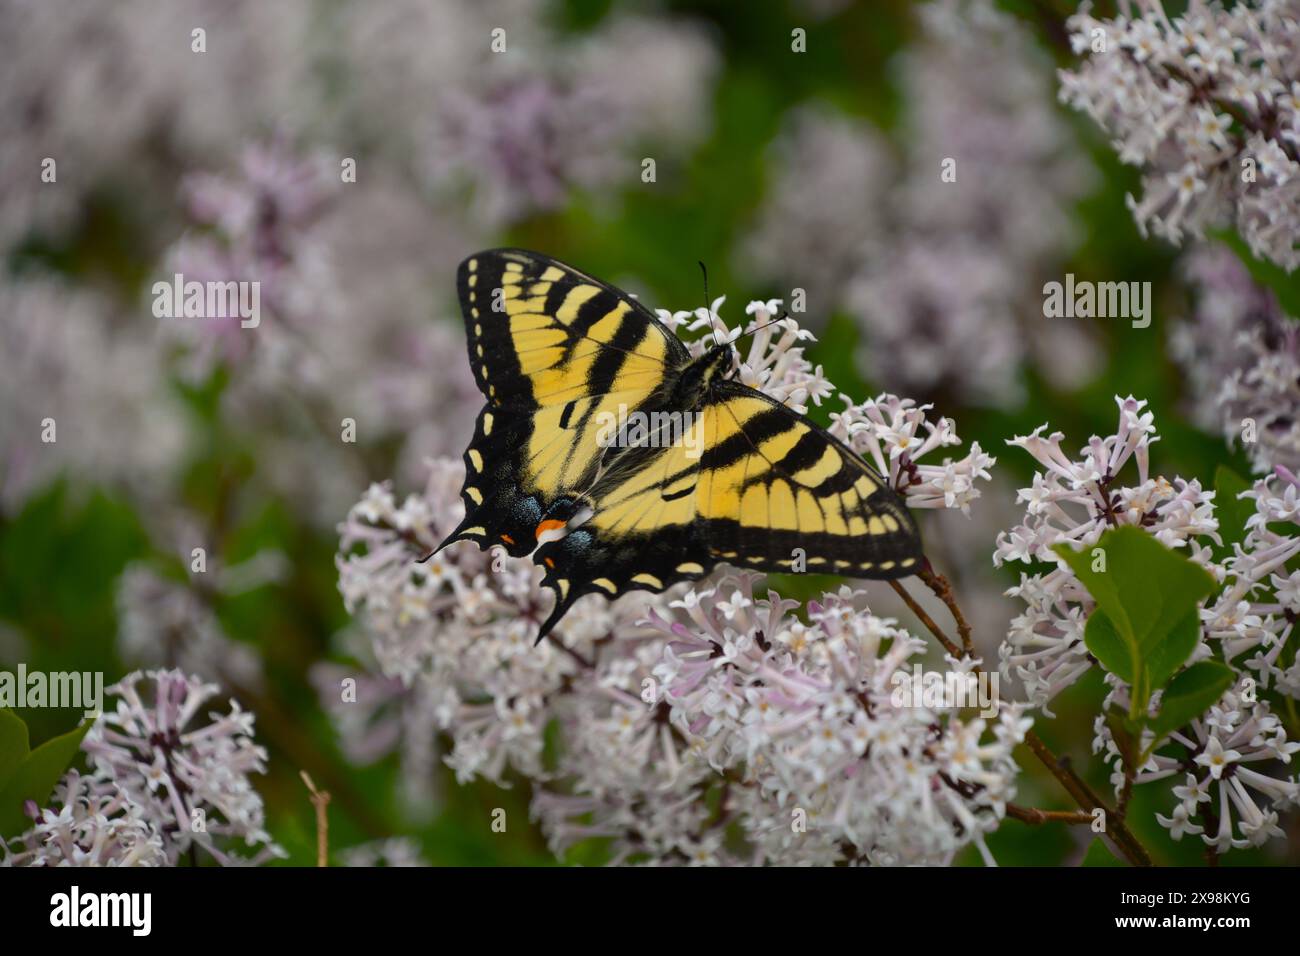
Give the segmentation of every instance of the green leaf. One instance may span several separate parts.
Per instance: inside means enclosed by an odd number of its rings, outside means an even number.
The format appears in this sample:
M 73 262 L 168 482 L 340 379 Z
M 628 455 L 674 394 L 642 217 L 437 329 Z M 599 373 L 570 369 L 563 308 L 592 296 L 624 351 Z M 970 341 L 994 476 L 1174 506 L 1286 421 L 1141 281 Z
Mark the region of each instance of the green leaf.
M 9 708 L 0 709 L 0 791 L 13 775 L 30 751 L 28 732 L 25 722 Z
M 1186 557 L 1164 546 L 1139 528 L 1127 526 L 1106 531 L 1094 547 L 1076 551 L 1063 544 L 1054 548 L 1092 595 L 1106 620 L 1085 630 L 1085 642 L 1107 669 L 1132 685 L 1132 716 L 1144 715 L 1151 693 L 1160 687 L 1194 649 L 1197 606 L 1216 586 L 1211 575 Z M 1106 570 L 1093 570 L 1095 549 L 1104 551 Z
M 1226 466 L 1221 465 L 1216 469 L 1214 485 L 1215 491 L 1215 511 L 1219 521 L 1219 534 L 1227 547 L 1244 540 L 1246 520 L 1255 513 L 1254 501 L 1238 499 L 1238 495 L 1253 488 L 1251 483 Z
M 1102 839 L 1098 837 L 1093 839 L 1082 862 L 1083 867 L 1122 867 L 1126 865 L 1113 854 Z
M 1147 676 L 1153 689 L 1163 688 L 1194 651 L 1200 636 L 1200 616 L 1198 607 L 1193 606 L 1170 630 L 1163 642 L 1152 648 L 1146 660 Z
M 1137 753 L 1139 748 L 1138 739 L 1135 732 L 1138 728 L 1134 724 L 1121 710 L 1112 708 L 1105 713 L 1104 717 L 1123 762 L 1124 767 L 1136 770 L 1138 766 Z
M 78 755 L 82 739 L 93 722 L 87 719 L 75 729 L 45 742 L 27 754 L 11 777 L 0 789 L 0 838 L 10 838 L 26 830 L 32 821 L 22 812 L 25 800 L 33 800 L 40 806 L 46 804 L 53 789 Z
M 1158 740 L 1181 727 L 1202 714 L 1220 698 L 1235 682 L 1234 672 L 1222 662 L 1206 660 L 1193 665 L 1180 673 L 1171 681 L 1162 698 L 1160 711 L 1150 724 Z
M 1088 649 L 1098 660 L 1106 670 L 1130 685 L 1134 683 L 1134 669 L 1133 656 L 1127 643 L 1105 612 L 1098 607 L 1086 622 L 1084 640 Z

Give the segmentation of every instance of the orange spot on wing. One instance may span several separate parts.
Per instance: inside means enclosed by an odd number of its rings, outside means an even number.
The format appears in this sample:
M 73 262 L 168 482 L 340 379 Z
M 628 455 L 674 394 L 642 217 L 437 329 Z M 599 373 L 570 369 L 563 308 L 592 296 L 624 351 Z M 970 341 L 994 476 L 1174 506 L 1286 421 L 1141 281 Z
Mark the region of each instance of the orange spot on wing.
M 516 544 L 510 536 L 506 534 L 502 534 L 500 537 L 502 541 L 510 545 Z
M 548 558 L 544 558 L 544 562 L 547 566 L 547 567 L 552 569 L 555 567 L 555 563 L 552 558 L 546 557 Z
M 548 531 L 559 529 L 565 527 L 566 522 L 555 519 L 550 519 L 540 522 L 536 530 L 535 535 L 539 540 L 542 535 Z

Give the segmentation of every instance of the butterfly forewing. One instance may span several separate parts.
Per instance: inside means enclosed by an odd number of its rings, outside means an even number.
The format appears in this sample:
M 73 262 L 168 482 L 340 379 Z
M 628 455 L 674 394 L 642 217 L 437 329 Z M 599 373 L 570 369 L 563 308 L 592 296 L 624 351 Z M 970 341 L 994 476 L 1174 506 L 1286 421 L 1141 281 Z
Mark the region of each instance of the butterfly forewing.
M 683 345 L 640 304 L 620 291 L 546 257 L 509 249 L 486 251 L 464 260 L 458 271 L 458 291 L 466 325 L 469 357 L 476 381 L 487 400 L 466 455 L 465 521 L 441 546 L 466 538 L 486 547 L 499 544 L 515 557 L 533 550 L 537 525 L 549 502 L 587 487 L 595 476 L 602 450 L 597 440 L 603 414 L 641 407 L 670 383 L 675 372 L 690 359 Z

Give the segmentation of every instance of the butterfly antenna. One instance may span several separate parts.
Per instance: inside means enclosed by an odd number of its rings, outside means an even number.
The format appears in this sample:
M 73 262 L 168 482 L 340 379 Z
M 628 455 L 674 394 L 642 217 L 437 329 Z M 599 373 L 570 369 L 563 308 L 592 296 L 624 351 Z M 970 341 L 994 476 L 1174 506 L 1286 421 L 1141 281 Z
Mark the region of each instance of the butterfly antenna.
M 704 311 L 711 316 L 710 300 L 708 292 L 708 284 L 707 269 L 703 261 L 699 260 L 697 262 L 701 270 L 703 279 L 704 303 Z M 713 345 L 717 346 L 717 331 L 710 318 L 710 334 L 713 340 Z
M 747 337 L 767 328 L 781 323 L 790 318 L 789 311 L 784 311 L 782 316 L 776 319 L 743 333 L 737 339 L 737 341 L 742 338 Z

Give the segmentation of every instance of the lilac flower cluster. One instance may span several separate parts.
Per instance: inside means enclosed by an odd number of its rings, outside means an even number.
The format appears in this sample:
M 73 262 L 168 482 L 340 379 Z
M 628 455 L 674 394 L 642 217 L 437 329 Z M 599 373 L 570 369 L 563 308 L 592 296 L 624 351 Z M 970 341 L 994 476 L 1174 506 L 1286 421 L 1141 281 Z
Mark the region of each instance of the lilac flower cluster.
M 1128 200 L 1138 227 L 1178 245 L 1187 234 L 1200 239 L 1208 229 L 1234 225 L 1256 255 L 1292 270 L 1300 263 L 1296 237 L 1300 229 L 1300 19 L 1291 0 L 1254 0 L 1226 5 L 1215 0 L 1191 0 L 1181 16 L 1169 17 L 1160 0 L 1122 0 L 1119 15 L 1110 19 L 1096 19 L 1086 3 L 1068 22 L 1073 50 L 1087 59 L 1075 70 L 1061 72 L 1061 99 L 1092 117 L 1111 137 L 1122 161 L 1143 169 L 1143 194 Z
M 538 783 L 532 810 L 557 853 L 590 836 L 613 837 L 613 860 L 668 863 L 742 862 L 722 839 L 731 821 L 742 825 L 749 862 L 942 862 L 998 824 L 1015 779 L 1009 754 L 1027 725 L 1014 707 L 990 722 L 961 720 L 955 708 L 934 710 L 893 703 L 894 675 L 913 663 L 924 643 L 864 607 L 863 592 L 846 589 L 808 604 L 809 624 L 793 615 L 798 603 L 755 592 L 756 578 L 749 574 L 654 595 L 631 594 L 613 603 L 594 598 L 578 602 L 546 645 L 529 646 L 549 603 L 532 563 L 458 544 L 423 564 L 414 562 L 460 520 L 460 464 L 434 460 L 426 490 L 399 503 L 387 486 L 372 486 L 341 527 L 340 590 L 368 639 L 378 675 L 334 669 L 319 682 L 324 701 L 353 741 L 404 749 L 401 737 L 429 729 L 405 716 L 422 715 L 453 740 L 446 762 L 462 781 L 481 776 L 503 783 L 510 769 Z M 966 508 L 993 460 L 974 447 L 962 461 L 926 465 L 921 458 L 959 442 L 950 424 L 936 425 L 908 401 L 885 396 L 839 414 L 835 426 L 845 439 L 872 453 L 884 474 L 918 506 Z M 742 356 L 741 378 L 796 407 L 838 394 L 802 353 L 807 335 L 789 318 L 756 333 Z M 719 341 L 737 338 L 719 317 L 720 300 L 697 312 L 661 313 L 669 325 L 713 329 Z M 771 322 L 781 303 L 759 302 L 748 307 L 750 331 Z M 563 731 L 557 764 L 545 761 L 543 734 L 553 720 Z M 348 675 L 357 681 L 354 699 L 339 693 Z M 718 793 L 716 811 L 703 796 Z
M 1205 844 L 1219 854 L 1233 848 L 1255 847 L 1286 835 L 1278 825 L 1279 812 L 1300 806 L 1300 778 L 1285 775 L 1300 744 L 1289 740 L 1284 725 L 1245 677 L 1203 715 L 1169 737 L 1136 773 L 1135 784 L 1184 781 L 1170 788 L 1176 802 L 1170 815 L 1157 814 L 1157 820 L 1177 840 L 1188 834 L 1201 837 Z M 1095 723 L 1094 749 L 1114 765 L 1112 779 L 1118 791 L 1124 780 L 1120 753 L 1101 715 Z M 1106 699 L 1107 706 L 1116 701 L 1127 703 L 1127 694 L 1116 687 Z M 1144 748 L 1152 742 L 1149 734 L 1142 739 Z
M 635 598 L 613 605 L 591 600 L 579 602 L 557 630 L 558 640 L 533 648 L 533 639 L 549 605 L 536 568 L 529 562 L 460 545 L 422 564 L 415 562 L 455 527 L 464 511 L 458 492 L 464 470 L 457 461 L 433 460 L 424 494 L 408 496 L 400 505 L 386 486 L 373 485 L 342 524 L 338 564 L 344 604 L 363 620 L 380 673 L 401 685 L 366 687 L 380 692 L 379 702 L 409 692 L 405 705 L 432 716 L 436 729 L 454 731 L 454 747 L 446 759 L 462 780 L 480 776 L 500 782 L 507 767 L 540 776 L 548 703 L 570 680 L 598 641 L 633 627 L 644 609 Z M 347 713 L 338 684 L 325 699 L 334 713 Z M 357 702 L 370 709 L 378 702 L 373 695 Z
M 212 568 L 210 583 L 185 582 L 167 577 L 143 562 L 131 565 L 123 571 L 117 585 L 118 636 L 117 647 L 123 659 L 145 668 L 177 668 L 186 673 L 201 674 L 232 688 L 259 689 L 262 684 L 262 661 L 252 646 L 232 639 L 222 626 L 214 606 L 218 597 L 229 597 L 283 576 L 283 556 L 274 552 L 264 552 L 246 564 L 230 568 Z
M 0 250 L 35 237 L 55 245 L 76 234 L 99 196 L 127 190 L 152 230 L 135 246 L 163 250 L 143 286 L 181 274 L 186 281 L 258 283 L 265 322 L 244 329 L 234 315 L 162 319 L 162 342 L 146 294 L 103 302 L 88 293 L 65 297 L 45 281 L 0 279 L 16 346 L 0 355 L 0 377 L 23 397 L 0 430 L 0 494 L 8 508 L 60 471 L 89 472 L 152 488 L 175 474 L 186 412 L 165 387 L 174 375 L 201 382 L 219 366 L 236 371 L 222 395 L 222 422 L 259 449 L 256 480 L 322 523 L 332 524 L 368 481 L 364 450 L 404 481 L 418 480 L 424 458 L 463 446 L 462 415 L 428 416 L 429 407 L 453 408 L 474 390 L 462 365 L 429 374 L 438 357 L 461 349 L 458 328 L 429 318 L 455 302 L 448 278 L 465 250 L 488 242 L 484 229 L 564 206 L 580 191 L 605 204 L 620 190 L 640 187 L 643 157 L 670 166 L 706 129 L 717 56 L 707 35 L 689 21 L 661 16 L 612 16 L 579 37 L 554 32 L 544 3 L 461 4 L 435 10 L 417 2 L 341 7 L 326 0 L 287 0 L 273 9 L 240 0 L 211 11 L 203 0 L 181 0 L 158 9 L 152 0 L 125 0 L 111 11 L 94 5 L 56 12 L 46 4 L 17 1 L 0 12 L 0 113 L 11 133 L 0 153 Z M 36 447 L 47 415 L 67 427 L 63 446 Z M 343 420 L 355 421 L 358 447 L 340 448 Z
M 1223 657 L 1238 664 L 1263 689 L 1274 689 L 1288 697 L 1300 699 L 1300 665 L 1295 661 L 1294 621 L 1300 609 L 1300 571 L 1288 571 L 1286 563 L 1300 552 L 1300 479 L 1281 467 L 1275 474 L 1260 480 L 1242 497 L 1254 502 L 1255 512 L 1247 521 L 1245 538 L 1222 563 L 1223 591 L 1207 602 L 1202 614 L 1204 637 L 1211 645 L 1219 645 Z
M 70 770 L 52 798 L 59 808 L 32 809 L 36 825 L 4 847 L 8 865 L 176 865 L 181 858 L 201 850 L 221 865 L 255 865 L 284 854 L 265 831 L 262 801 L 249 780 L 249 774 L 265 772 L 266 752 L 252 741 L 253 717 L 232 700 L 229 715 L 210 714 L 211 723 L 195 724 L 200 711 L 216 695 L 218 688 L 176 670 L 133 673 L 105 690 L 118 698 L 117 705 L 98 718 L 82 742 L 93 769 L 87 777 Z M 255 851 L 245 858 L 234 851 L 240 846 Z
M 1028 452 L 1041 467 L 1029 488 L 1020 488 L 1018 500 L 1026 505 L 1022 523 L 998 535 L 994 561 L 998 566 L 1011 562 L 1052 564 L 1051 572 L 1022 573 L 1020 584 L 1009 591 L 1028 606 L 1013 622 L 1001 650 L 1002 675 L 1021 679 L 1028 701 L 1046 711 L 1049 701 L 1075 681 L 1094 664 L 1083 643 L 1083 628 L 1092 603 L 1085 588 L 1051 549 L 1061 542 L 1076 548 L 1092 545 L 1107 528 L 1122 524 L 1141 526 L 1168 547 L 1185 548 L 1192 559 L 1210 566 L 1209 544 L 1219 544 L 1212 492 L 1203 489 L 1199 481 L 1150 475 L 1149 448 L 1157 439 L 1153 414 L 1145 409 L 1146 401 L 1116 398 L 1120 415 L 1116 432 L 1104 439 L 1094 436 L 1075 459 L 1062 450 L 1063 433 L 1042 434 L 1047 425 L 1007 442 Z M 1121 472 L 1131 460 L 1136 470 L 1136 483 L 1122 484 Z
M 33 827 L 7 844 L 0 840 L 0 848 L 5 854 L 0 866 L 162 866 L 168 863 L 161 834 L 146 816 L 145 810 L 123 791 L 95 776 L 85 776 L 71 769 L 55 788 L 51 808 L 40 810 L 29 806 L 35 818 Z
M 561 42 L 538 22 L 518 26 L 518 12 L 484 5 L 463 8 L 453 19 L 465 16 L 467 36 L 488 37 L 499 28 L 503 52 L 486 58 L 459 45 L 450 62 L 419 49 L 411 76 L 401 78 L 399 95 L 414 100 L 406 117 L 416 117 L 414 151 L 431 188 L 442 194 L 464 191 L 471 196 L 471 220 L 492 226 L 561 207 L 575 191 L 603 192 L 641 180 L 643 158 L 672 162 L 683 146 L 698 140 L 707 123 L 707 99 L 700 93 L 710 88 L 719 63 L 704 33 L 689 23 L 629 15 L 614 16 L 580 39 Z M 412 0 L 396 4 L 419 19 L 433 16 L 442 31 L 447 11 L 432 12 Z M 428 110 L 425 89 L 446 89 L 438 108 Z M 434 74 L 428 87 L 410 82 Z M 455 67 L 472 55 L 474 66 Z M 392 25 L 403 33 L 410 28 L 399 21 Z M 635 147 L 654 142 L 640 154 Z
M 184 450 L 184 434 L 174 397 L 168 393 L 160 347 L 147 336 L 123 327 L 123 311 L 104 295 L 50 278 L 32 277 L 0 282 L 0 408 L 0 512 L 16 510 L 30 495 L 63 473 L 93 474 L 106 485 L 123 489 L 148 502 L 158 501 Z
M 956 708 L 921 708 L 897 692 L 926 643 L 866 608 L 863 592 L 846 586 L 807 605 L 807 623 L 793 615 L 800 602 L 754 595 L 755 575 L 724 576 L 671 602 L 667 617 L 651 609 L 650 621 L 663 640 L 592 675 L 596 683 L 564 723 L 576 745 L 561 762 L 573 782 L 572 797 L 540 796 L 533 807 L 557 850 L 581 836 L 612 836 L 617 859 L 720 863 L 828 864 L 838 862 L 882 864 L 950 862 L 954 853 L 998 826 L 1017 775 L 1011 753 L 1029 725 L 1016 706 L 1000 711 L 995 721 L 962 721 Z M 741 825 L 747 849 L 742 857 L 723 845 L 723 833 L 732 822 Z M 717 812 L 709 815 L 699 794 L 712 783 L 720 792 Z
M 186 280 L 259 282 L 262 315 L 256 328 L 242 328 L 239 316 L 165 319 L 162 327 L 182 349 L 181 368 L 188 377 L 203 380 L 220 366 L 233 373 L 222 395 L 224 419 L 264 448 L 262 479 L 316 518 L 332 521 L 366 481 L 358 449 L 399 442 L 402 474 L 426 455 L 450 452 L 469 436 L 451 424 L 463 416 L 429 417 L 428 407 L 457 408 L 475 391 L 468 370 L 459 362 L 437 376 L 429 372 L 439 355 L 463 351 L 462 334 L 450 323 L 433 321 L 412 303 L 437 301 L 439 288 L 434 276 L 452 271 L 453 250 L 447 242 L 429 247 L 428 238 L 446 235 L 430 208 L 402 200 L 397 186 L 376 173 L 356 183 L 342 183 L 337 160 L 321 154 L 302 156 L 281 141 L 246 148 L 237 175 L 197 174 L 186 179 L 183 194 L 200 231 L 185 236 L 166 252 L 161 275 L 182 274 Z M 355 423 L 355 442 L 342 441 L 345 419 Z M 443 268 L 430 268 L 427 255 L 443 259 Z
M 34 0 L 17 0 L 0 10 L 0 117 L 8 134 L 0 151 L 0 245 L 7 249 L 30 229 L 56 234 L 75 226 L 88 198 L 109 183 L 131 187 L 144 205 L 141 213 L 168 222 L 167 191 L 156 188 L 191 162 L 228 160 L 233 146 L 291 116 L 314 116 L 320 114 L 319 84 L 313 77 L 313 52 L 308 40 L 319 5 L 309 0 L 292 0 L 272 5 L 240 0 L 216 6 L 197 0 L 158 4 L 150 0 L 123 0 L 111 7 L 97 4 L 55 5 Z M 41 182 L 42 162 L 54 159 L 57 179 Z M 195 51 L 194 29 L 202 27 L 204 52 Z
M 1092 185 L 1092 170 L 1065 146 L 1072 138 L 1052 104 L 1050 71 L 1026 30 L 984 0 L 945 0 L 919 7 L 923 40 L 900 62 L 906 149 L 894 150 L 872 126 L 815 104 L 796 109 L 772 149 L 773 181 L 744 257 L 756 274 L 776 277 L 806 291 L 812 313 L 826 315 L 839 306 L 855 316 L 866 333 L 865 363 L 872 378 L 907 394 L 930 394 L 945 385 L 964 401 L 1011 406 L 1021 397 L 1019 368 L 1033 357 L 1065 387 L 1085 381 L 1095 367 L 1095 348 L 1077 326 L 1025 320 L 1041 314 L 1041 275 L 1061 263 L 1077 239 L 1071 207 Z
M 0 512 L 13 512 L 62 474 L 127 492 L 161 555 L 208 544 L 215 570 L 186 582 L 145 563 L 131 566 L 117 583 L 120 652 L 133 666 L 182 668 L 230 688 L 256 689 L 263 677 L 255 650 L 224 632 L 216 610 L 221 599 L 279 575 L 272 553 L 239 568 L 222 567 L 216 543 L 272 497 L 318 527 L 335 523 L 375 472 L 408 483 L 425 477 L 427 457 L 460 453 L 479 399 L 464 361 L 459 323 L 436 320 L 456 312 L 450 278 L 466 250 L 489 244 L 487 230 L 582 199 L 606 205 L 621 191 L 642 188 L 642 159 L 655 159 L 665 176 L 707 129 L 717 57 L 712 39 L 694 23 L 662 15 L 612 15 L 579 36 L 556 31 L 543 3 L 337 5 L 329 0 L 289 0 L 274 7 L 240 0 L 212 8 L 205 0 L 135 1 L 54 11 L 48 4 L 17 0 L 0 9 L 0 114 L 10 134 L 0 148 L 0 252 L 78 244 L 107 197 L 130 199 L 130 262 L 99 288 L 93 262 L 74 288 L 25 267 L 0 278 Z M 351 753 L 361 759 L 399 740 L 413 779 L 428 780 L 437 749 L 427 729 L 446 716 L 447 695 L 382 677 L 393 703 L 352 724 Z M 204 451 L 184 439 L 196 431 L 191 398 L 219 393 L 214 426 L 222 452 L 255 465 L 251 474 L 222 469 L 218 514 L 194 514 L 177 505 L 185 469 Z M 253 328 L 234 315 L 162 316 L 153 285 L 182 281 L 256 284 L 262 315 Z M 179 840 L 159 814 L 178 805 L 150 804 L 95 771 L 61 797 L 71 817 L 140 811 L 172 863 Z M 485 772 L 468 737 L 458 753 L 471 772 Z M 203 848 L 231 859 L 220 829 Z M 252 832 L 261 826 L 248 816 L 217 825 Z M 401 733 L 387 737 L 391 712 L 404 716 Z M 474 673 L 487 677 L 495 663 L 484 654 Z M 107 840 L 124 857 L 135 842 Z
M 656 142 L 666 160 L 702 134 L 718 57 L 705 33 L 689 22 L 658 16 L 613 16 L 580 39 L 565 39 L 549 27 L 549 5 L 535 0 L 430 6 L 417 0 L 343 6 L 324 0 L 284 0 L 273 5 L 237 0 L 214 7 L 203 0 L 124 0 L 110 8 L 91 4 L 60 10 L 38 0 L 17 0 L 0 11 L 0 115 L 11 134 L 0 151 L 0 244 L 6 247 L 30 228 L 60 230 L 73 225 L 84 202 L 105 182 L 152 187 L 197 163 L 229 163 L 247 138 L 276 130 L 322 142 L 356 143 L 360 157 L 402 172 L 407 182 L 453 198 L 468 182 L 479 218 L 497 223 L 563 204 L 575 189 L 605 190 L 639 177 L 638 143 Z M 57 186 L 38 182 L 45 157 L 62 164 Z M 153 200 L 150 213 L 166 218 L 165 204 Z M 143 187 L 140 196 L 166 195 Z
M 394 837 L 369 842 L 342 850 L 339 854 L 345 866 L 366 868 L 382 866 L 389 867 L 426 867 L 430 864 L 423 857 L 419 845 L 414 841 L 407 838 Z
M 1263 695 L 1266 690 L 1293 699 L 1300 697 L 1300 672 L 1295 664 L 1292 632 L 1300 602 L 1300 572 L 1287 573 L 1286 562 L 1300 552 L 1300 481 L 1284 470 L 1259 481 L 1243 496 L 1255 502 L 1256 512 L 1247 522 L 1245 539 L 1223 555 L 1215 495 L 1195 480 L 1169 479 L 1150 473 L 1150 448 L 1159 438 L 1145 401 L 1117 398 L 1119 421 L 1115 434 L 1094 438 L 1073 458 L 1062 449 L 1063 434 L 1043 435 L 1046 425 L 1009 443 L 1027 451 L 1041 467 L 1030 486 L 1019 491 L 1026 510 L 1022 524 L 998 536 L 994 562 L 1052 563 L 1051 572 L 1022 573 L 1020 583 L 1008 592 L 1023 601 L 1027 609 L 1013 621 L 1000 653 L 1003 676 L 1019 678 L 1028 704 L 1050 715 L 1049 702 L 1096 665 L 1083 642 L 1084 626 L 1094 604 L 1086 589 L 1051 548 L 1060 542 L 1087 549 L 1111 526 L 1139 526 L 1169 547 L 1180 549 L 1214 576 L 1222 588 L 1204 602 L 1200 642 L 1190 660 L 1221 659 L 1238 671 L 1239 681 L 1210 711 L 1170 737 L 1137 771 L 1136 785 L 1185 776 L 1188 783 L 1172 791 L 1179 802 L 1172 816 L 1159 818 L 1175 838 L 1196 833 L 1218 851 L 1260 843 L 1281 833 L 1276 824 L 1278 811 L 1300 803 L 1300 779 L 1288 771 L 1299 744 L 1291 742 Z M 1095 749 L 1115 764 L 1116 790 L 1124 784 L 1119 752 L 1103 716 L 1097 716 Z M 1109 674 L 1107 704 L 1128 704 L 1128 688 Z M 1131 461 L 1137 475 L 1127 483 L 1122 474 Z
M 1196 419 L 1203 427 L 1223 434 L 1231 447 L 1240 446 L 1249 458 L 1256 473 L 1263 474 L 1278 466 L 1300 471 L 1300 422 L 1294 413 L 1300 404 L 1300 334 L 1296 319 L 1285 314 L 1272 293 L 1253 282 L 1240 260 L 1226 247 L 1210 244 L 1187 253 L 1183 267 L 1196 301 L 1191 315 L 1171 332 L 1170 350 L 1188 376 L 1188 392 Z

